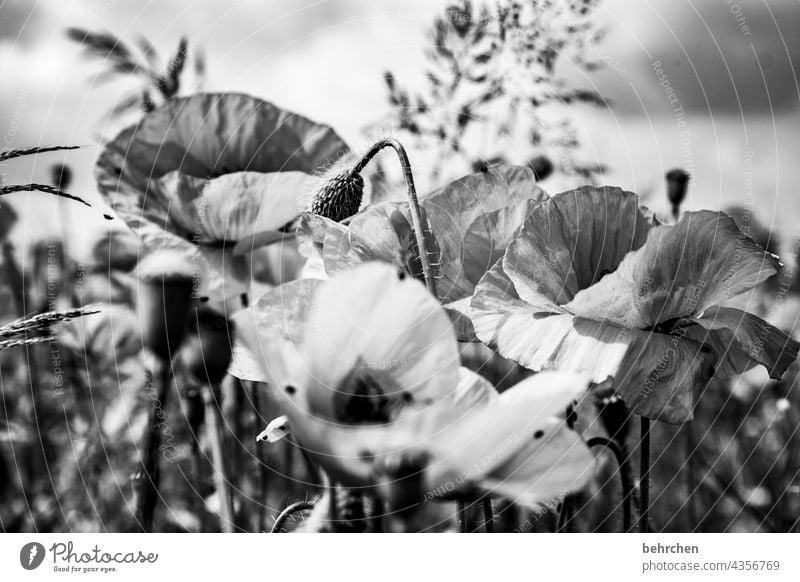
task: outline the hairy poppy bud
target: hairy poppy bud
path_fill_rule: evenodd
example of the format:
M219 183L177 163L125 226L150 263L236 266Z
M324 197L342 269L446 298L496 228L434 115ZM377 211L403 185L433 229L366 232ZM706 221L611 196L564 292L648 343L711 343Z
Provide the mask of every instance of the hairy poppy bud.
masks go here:
M149 255L139 264L138 271L139 281L138 308L143 344L158 357L163 360L170 360L184 339L186 330L186 321L191 304L193 280L191 269L180 254L168 250Z
M182 350L183 361L190 373L198 380L211 385L215 385L222 381L226 374L232 358L233 324L222 315L207 307L201 307L196 310L193 323L197 333L191 336Z
M309 212L325 217L338 222L350 217L357 213L360 207L364 192L364 180L361 174L345 169L324 177L313 194L308 208Z
M687 188L690 177L688 173L681 169L673 169L666 173L667 187L667 195L670 203L674 209L678 209L684 200L687 192Z

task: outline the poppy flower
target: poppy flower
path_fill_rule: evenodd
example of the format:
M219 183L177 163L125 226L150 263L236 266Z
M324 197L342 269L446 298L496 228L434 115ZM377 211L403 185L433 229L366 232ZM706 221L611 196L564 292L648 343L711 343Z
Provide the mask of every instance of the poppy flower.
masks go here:
M588 374L595 383L614 377L618 392L630 409L646 417L677 424L692 419L693 391L716 373L717 377L729 376L763 364L773 377L780 377L798 354L798 344L781 331L750 313L724 306L725 302L753 288L779 270L780 262L739 231L734 222L722 212L686 212L675 226L659 225L639 207L637 195L614 188L584 187L554 196L534 209L504 255L478 283L469 310L477 337L502 355L532 370L567 370Z
M144 116L137 124L124 130L104 148L96 164L95 173L101 195L148 247L154 250L180 250L201 276L199 293L219 299L244 292L250 277L250 259L237 245L247 247L247 241L263 231L279 231L295 219L304 207L301 195L314 171L333 162L349 149L332 129L258 99L239 94L198 94L190 97L172 100Z
M533 205L548 197L538 185L532 169L508 165L486 166L482 171L464 177L420 198L421 211L427 222L428 249L436 280L437 295L454 318L458 318L479 279L501 255ZM422 281L422 270L408 203L387 201L366 206L345 225L311 213L302 214L297 233L300 252L309 258L307 276L332 276L357 264L375 260L391 263ZM459 339L472 339L470 331L459 328Z
M291 431L302 447L340 486L367 489L382 495L397 511L445 494L486 490L531 507L582 486L592 473L594 459L577 434L567 428L563 415L572 400L587 389L588 379L575 374L547 373L533 376L500 395L483 377L459 366L457 343L451 323L441 306L423 285L386 264L370 262L325 281L301 280L288 283L267 293L248 311L235 315L242 342L234 355L233 374L270 383L278 396ZM283 298L293 302L280 309Z

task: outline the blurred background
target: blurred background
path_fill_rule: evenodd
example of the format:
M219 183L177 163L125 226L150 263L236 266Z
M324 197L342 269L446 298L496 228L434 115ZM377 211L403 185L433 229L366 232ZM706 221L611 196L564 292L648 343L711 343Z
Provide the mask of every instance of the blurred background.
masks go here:
M75 171L73 190L97 203L91 172L99 135L112 137L120 127L104 116L138 81L122 77L92 88L101 63L83 58L78 46L65 37L67 27L109 31L128 42L143 34L161 54L171 54L182 35L206 57L203 89L247 92L331 125L354 147L366 145L367 138L393 133L390 124L381 124L389 108L383 76L388 69L410 89L424 85L432 19L446 8L444 0L320 1L175 1L167 3L106 0L47 1L5 0L0 5L0 127L4 148L40 144L69 144L86 146L66 156L36 157L0 168L5 183L47 180L49 164L65 158ZM610 109L578 106L571 111L581 138L582 161L607 166L599 182L618 185L638 193L662 192L664 172L675 166L687 168L693 176L686 209L755 203L757 218L787 235L796 232L800 199L794 191L800 181L798 115L800 37L793 33L800 24L800 4L791 0L719 2L605 0L594 9L592 21L607 34L588 55L603 66L588 72L566 57L557 61L557 75L596 91L612 103ZM38 220L19 223L12 237L27 244L62 227L60 215L35 195L10 201L17 210L37 212ZM74 217L83 227L74 235L76 250L87 253L93 229L106 227L96 213L74 207ZM544 187L553 193L565 186L555 178ZM661 62L661 76L652 64Z
M677 167L692 177L682 210L727 209L737 218L755 216L752 233L759 243L783 257L787 270L746 297L738 305L797 335L800 300L795 264L800 216L800 130L800 3L788 0L540 1L541 6L564 6L583 19L535 23L498 66L504 92L494 90L487 116L462 109L459 93L435 100L449 64L477 47L478 1L467 12L449 11L445 0L286 0L60 1L0 0L0 151L45 145L79 145L81 149L23 157L0 164L0 184L59 184L101 209L57 202L43 194L17 194L0 198L0 238L4 240L0 308L4 322L26 312L104 302L104 314L68 323L56 344L0 351L0 379L3 391L0 429L0 530L127 530L131 521L118 510L130 495L128 479L136 467L134 454L148 409L131 271L139 259L138 241L101 216L108 210L96 192L92 169L102 143L142 115L142 80L117 70L105 56L90 58L68 29L110 33L131 46L150 46L164 65L186 37L189 57L177 94L199 90L245 92L331 126L357 151L384 135L406 139L421 192L469 172L478 163L500 159L534 166L551 194L588 182L616 185L637 193L659 214L670 219L664 175ZM653 522L665 530L738 531L790 531L800 517L800 418L796 363L782 382L770 382L761 371L709 387L699 414L695 473L692 477L695 515L686 515L689 494L679 429L658 424L655 451L678 450L674 455L655 455ZM178 371L181 414L175 425L176 459L162 479L169 507L157 530L216 531L219 503L202 450L203 405L196 387ZM300 482L308 467L279 443L266 454L240 432L242 392L224 385L222 397L230 456L239 468L266 458L271 466L266 507L236 506L237 528L259 532L283 506L309 494ZM606 484L578 514L582 530L617 528L605 510L616 494L609 474ZM532 520L508 510L505 529L553 531L552 511ZM526 68L513 60L544 35L545 47ZM255 496L257 472L250 467L237 476L242 492ZM417 125L448 119L446 133L430 140ZM26 398L31 386L60 396L49 403ZM511 112L535 109L519 132ZM260 415L271 419L271 402L261 402ZM480 87L484 78L479 66L473 84Z

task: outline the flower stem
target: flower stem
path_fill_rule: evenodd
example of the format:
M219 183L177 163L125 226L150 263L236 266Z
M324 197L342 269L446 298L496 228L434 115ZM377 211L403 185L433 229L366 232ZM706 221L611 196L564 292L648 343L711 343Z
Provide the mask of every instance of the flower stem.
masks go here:
M171 381L171 371L170 362L157 357L148 374L148 384L155 384L156 398L150 412L148 430L145 436L144 447L144 455L140 471L136 478L136 518L141 529L146 533L152 532L156 505L158 501L160 481L159 452L161 444L162 427Z
M556 528L556 533L569 533L569 528L572 517L572 498L568 493L563 500L558 514Z
M623 500L623 532L629 532L632 524L632 513L631 509L633 488L632 483L630 464L627 455L619 445L612 440L602 437L595 437L587 440L587 445L591 448L595 446L603 446L609 449L614 455L617 461L619 468Z
M687 531L691 531L697 523L697 512L695 502L695 494L697 486L696 469L694 458L695 444L694 433L691 420L683 425L686 463L686 476L687 497L686 501L687 515Z
M469 531L467 515L467 508L466 503L462 500L458 500L456 503L459 528L460 533L466 533Z
M205 386L203 390L203 398L205 405L205 413L213 463L215 487L220 504L220 517L222 529L226 533L234 533L234 515L232 493L229 480L225 466L225 460L219 407L215 401L213 391L210 386Z
M651 439L650 430L650 419L640 416L640 481L639 485L640 489L639 493L640 503L640 515L638 524L639 532L644 533L648 532L649 504L649 499L650 455L650 443Z
M407 186L414 233L419 252L422 271L428 290L436 297L436 291L435 280L430 263L429 250L426 243L425 230L423 226L423 221L414 183L410 162L404 146L398 141L390 137L376 142L353 168L352 173L360 173L373 157L381 150L387 147L393 148L399 159Z
M482 505L484 517L484 525L486 533L493 533L494 529L494 517L492 505L490 496L485 496L482 501Z

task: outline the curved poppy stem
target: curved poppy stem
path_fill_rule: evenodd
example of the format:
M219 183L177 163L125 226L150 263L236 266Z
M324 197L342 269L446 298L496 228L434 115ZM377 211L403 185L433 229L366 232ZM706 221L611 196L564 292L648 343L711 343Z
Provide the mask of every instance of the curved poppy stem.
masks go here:
M627 532L631 530L632 512L631 508L633 490L630 465L628 457L623 449L616 443L612 440L604 437L593 437L587 441L587 446L591 448L597 446L603 446L610 450L614 455L618 463L622 490L623 502L623 532Z
M394 149L399 159L408 189L407 193L409 200L415 238L419 252L422 271L428 290L436 297L436 287L428 253L429 249L426 243L425 230L423 226L423 220L417 196L409 158L403 145L397 139L387 138L376 142L353 168L352 173L360 173L373 157L381 150L387 147Z
M301 502L296 502L290 505L283 510L276 519L269 533L279 533L288 519L292 514L313 509L314 507L314 503L309 501L299 501Z
M641 533L648 533L649 503L649 499L650 455L650 443L651 439L650 430L650 419L644 417L640 417L640 481L639 485L640 513L638 527Z

